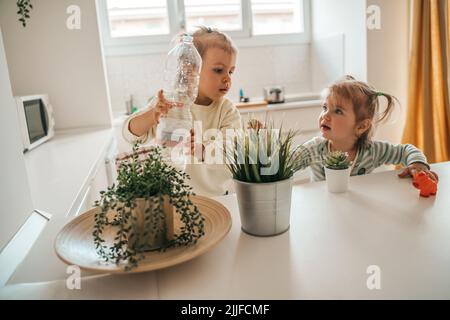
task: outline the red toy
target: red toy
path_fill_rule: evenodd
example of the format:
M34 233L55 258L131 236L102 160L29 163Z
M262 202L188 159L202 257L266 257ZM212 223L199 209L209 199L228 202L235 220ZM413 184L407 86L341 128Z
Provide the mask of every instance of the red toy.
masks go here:
M424 172L420 172L413 175L413 186L420 190L420 196L425 197L429 197L430 195L434 196L437 192L437 183L433 180Z

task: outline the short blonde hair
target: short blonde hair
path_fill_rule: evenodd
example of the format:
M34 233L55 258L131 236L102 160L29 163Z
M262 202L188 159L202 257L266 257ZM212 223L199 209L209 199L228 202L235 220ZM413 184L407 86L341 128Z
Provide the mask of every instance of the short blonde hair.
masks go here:
M238 50L229 36L222 32L217 29L204 26L199 26L197 30L192 34L193 40L194 45L203 59L205 54L209 48L219 48L230 54L236 55ZM188 34L182 33L177 36L178 40L183 36Z

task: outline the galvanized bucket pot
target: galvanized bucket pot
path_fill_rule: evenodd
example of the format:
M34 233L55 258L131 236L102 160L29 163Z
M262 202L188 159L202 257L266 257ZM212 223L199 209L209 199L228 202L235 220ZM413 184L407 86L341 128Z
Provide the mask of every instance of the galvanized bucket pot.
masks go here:
M257 236L273 236L283 233L289 229L290 221L291 198L293 178L273 183L248 183L235 180L236 191L239 206L242 230L249 234Z

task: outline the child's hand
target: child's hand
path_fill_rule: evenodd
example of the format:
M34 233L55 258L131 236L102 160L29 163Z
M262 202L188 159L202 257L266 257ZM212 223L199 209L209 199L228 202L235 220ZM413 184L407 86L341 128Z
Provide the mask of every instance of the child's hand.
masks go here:
M192 128L190 132L191 134L189 143L188 147L187 145L189 151L187 155L192 156L196 156L202 163L204 160L204 158L205 148L203 144L196 144L195 141L195 134L193 129Z
M255 119L252 119L248 121L247 126L248 129L254 129L258 130L260 129L264 129L264 125L259 120Z
M413 177L413 175L419 172L425 172L431 179L437 183L439 180L438 175L434 172L429 170L427 166L425 164L417 162L410 165L406 168L399 174L397 175L401 178L408 177Z
M177 104L169 102L165 98L163 93L163 89L158 92L158 98L156 104L153 108L153 112L154 120L158 125L160 121L160 117L163 115L166 115L171 108L175 106L177 106Z

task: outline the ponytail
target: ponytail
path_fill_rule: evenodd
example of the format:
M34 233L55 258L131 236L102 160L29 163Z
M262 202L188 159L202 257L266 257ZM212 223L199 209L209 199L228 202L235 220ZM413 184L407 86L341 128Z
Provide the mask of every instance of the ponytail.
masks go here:
M392 112L396 101L399 105L400 104L399 100L394 96L386 93L380 92L376 92L376 96L377 98L381 96L385 97L386 98L388 103L385 110L380 114L378 120L377 118L377 123L383 122L384 120L388 119Z
M327 95L340 97L349 101L352 103L357 123L358 122L369 119L371 123L369 127L357 140L357 148L366 146L372 137L374 124L377 124L388 119L392 112L395 104L395 102L399 103L398 99L394 96L386 93L377 91L374 87L364 82L356 80L353 76L348 75L330 86L327 91ZM379 113L379 97L385 97L387 101L387 105L383 112Z

